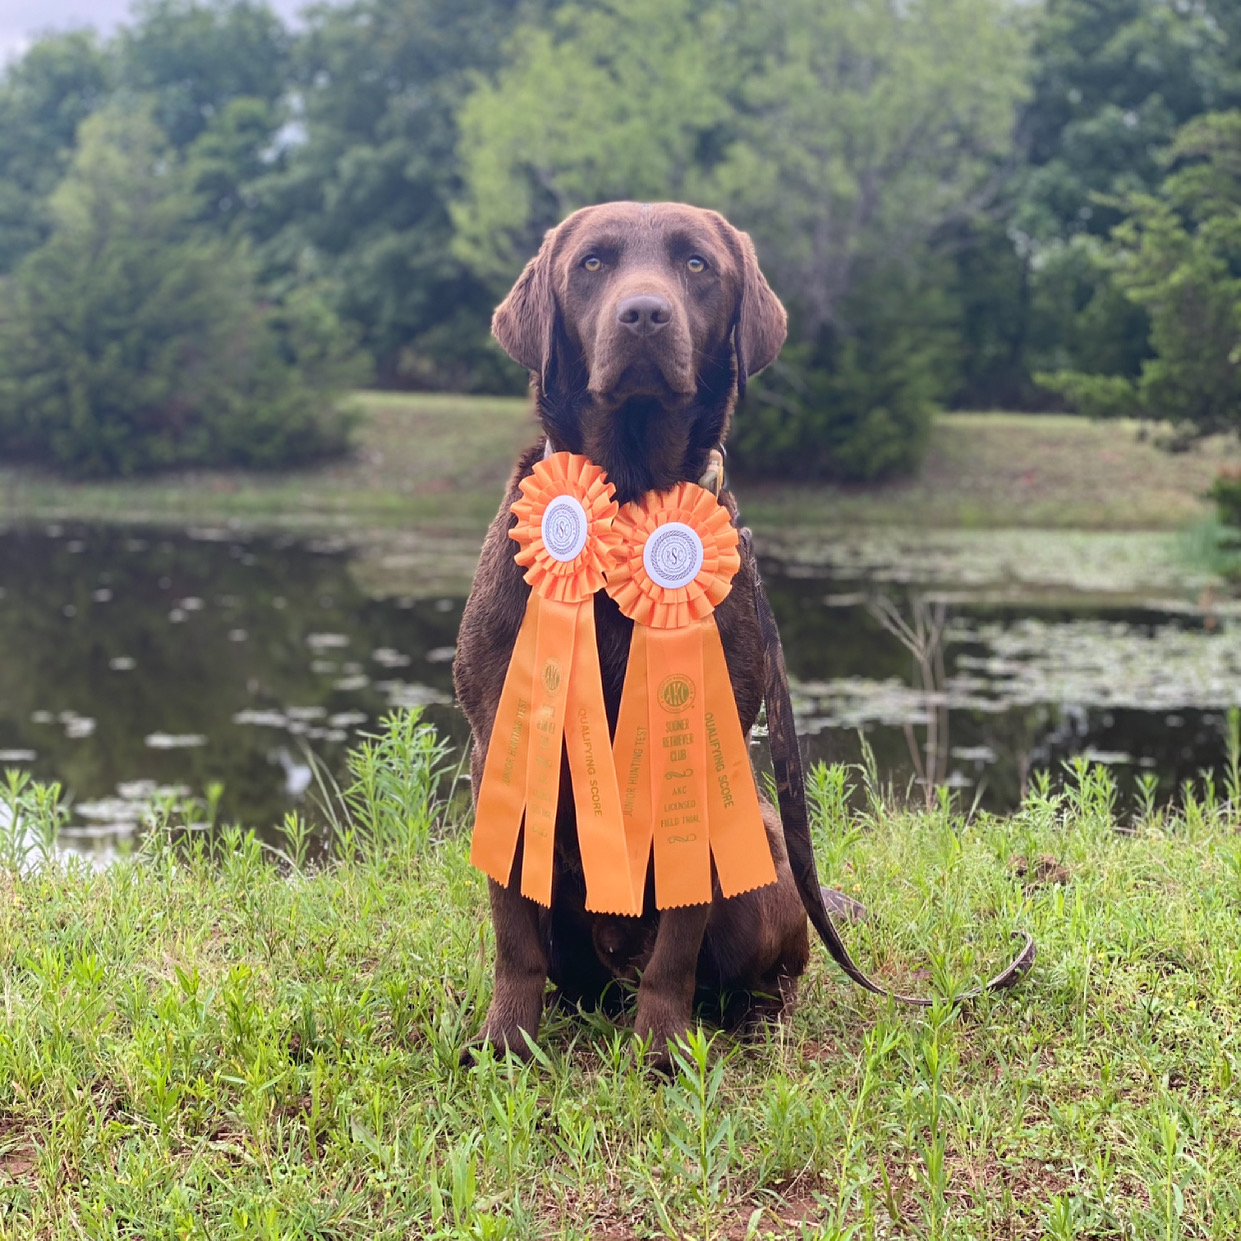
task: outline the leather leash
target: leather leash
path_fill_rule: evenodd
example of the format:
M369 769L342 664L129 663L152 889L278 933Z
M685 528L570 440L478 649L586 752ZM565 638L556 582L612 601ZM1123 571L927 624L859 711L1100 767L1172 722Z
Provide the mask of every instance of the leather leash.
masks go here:
M809 826L803 766L796 732L783 649L775 619L759 573L750 530L742 527L739 534L753 573L755 606L762 631L765 651L765 697L771 756L774 769L779 812L792 873L805 910L833 959L853 982L869 992L910 1006L932 1007L934 999L897 993L873 981L853 960L826 908L817 872ZM1003 991L1016 985L1033 965L1037 949L1030 933L1014 931L1013 936L1024 941L1020 952L1003 971L981 985L954 995L953 1003L975 999L985 992Z

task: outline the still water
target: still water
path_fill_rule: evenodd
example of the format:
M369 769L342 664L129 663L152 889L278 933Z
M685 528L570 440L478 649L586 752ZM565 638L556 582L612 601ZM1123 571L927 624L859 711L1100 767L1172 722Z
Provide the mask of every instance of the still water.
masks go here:
M457 742L465 742L463 720L451 705L451 657L468 582L448 578L428 595L385 575L382 561L341 542L246 536L220 529L184 532L56 526L0 533L0 763L62 784L74 805L64 844L103 857L135 838L152 797L171 789L199 796L214 781L223 785L222 817L262 828L278 823L288 809L312 810L315 790L308 750L339 775L348 746L393 707L419 705ZM1102 561L1079 582L1070 579L1083 558L1059 548L1060 586L1014 582L976 556L912 557L834 542L828 555L812 541L792 551L776 542L764 573L782 629L805 748L811 758L857 762L864 735L882 776L903 792L914 774L909 744L922 745L927 714L947 715L943 773L965 800L1001 810L1015 805L1028 774L1081 753L1115 765L1123 789L1144 773L1156 777L1162 794L1224 762L1224 712L1241 701L1241 652L1234 609L1189 581L1172 581L1159 598L1107 578L1124 554L1090 545ZM911 655L876 619L867 601L882 592L904 611L916 593L945 600L943 676L930 694L914 689ZM1038 560L1037 539L1014 536L1015 562L1026 572Z

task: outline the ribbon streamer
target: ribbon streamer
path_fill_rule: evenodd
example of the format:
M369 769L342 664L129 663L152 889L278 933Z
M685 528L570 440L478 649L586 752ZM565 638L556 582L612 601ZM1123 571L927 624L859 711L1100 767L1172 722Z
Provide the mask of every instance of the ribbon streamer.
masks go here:
M593 595L604 585L604 567L617 548L615 491L602 470L583 456L562 451L545 459L519 484L523 495L511 507L517 521L509 535L520 545L515 557L532 589L500 696L478 796L470 861L503 886L509 883L524 822L521 892L529 898L550 907L562 754L567 752L589 911L637 915L642 904L631 883L619 790L611 752L594 623Z
M656 903L659 909L711 902L713 865L725 898L775 882L776 875L714 611L729 592L740 563L737 531L711 491L683 482L669 492L647 496L622 508L614 524L622 547L607 571L607 590L623 612L635 622L613 750L620 786L629 867L636 901L640 906L649 858L654 851Z

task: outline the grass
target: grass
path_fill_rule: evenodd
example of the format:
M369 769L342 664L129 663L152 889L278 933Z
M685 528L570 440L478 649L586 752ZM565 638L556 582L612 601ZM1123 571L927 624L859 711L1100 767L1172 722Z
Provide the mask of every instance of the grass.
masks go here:
M0 521L69 520L176 525L223 522L246 526L324 529L413 525L446 532L481 532L495 513L517 453L536 436L529 404L525 398L467 397L360 392L355 398L361 415L355 451L349 459L315 468L281 472L197 471L110 482L70 483L34 467L0 467Z
M363 415L353 458L317 469L263 474L240 471L197 472L111 483L68 483L40 470L0 466L0 521L73 520L183 525L228 522L243 526L327 529L414 528L432 533L478 535L495 513L514 458L536 435L527 399L366 392L356 398ZM1158 450L1135 423L1096 423L1067 415L944 414L935 423L924 468L914 479L863 487L836 487L740 480L738 491L756 529L781 525L902 525L944 528L1177 529L1208 517L1211 509L1201 496L1221 468L1241 464L1241 451L1233 441L1214 439L1184 454Z
M1186 527L1209 517L1214 507L1202 497L1220 470L1241 462L1241 449L1233 438L1216 437L1185 452L1171 453L1156 446L1148 428L1132 422L1096 422L1070 415L996 413L946 413L936 420L924 465L915 478L867 487L819 488L748 486L744 492L747 514L756 524L900 525L949 529L1036 528L1098 530L1168 530Z
M470 1070L457 1063L486 1010L492 948L483 881L468 865L465 827L432 796L432 774L444 757L433 735L406 714L358 753L329 856L319 854L295 817L280 856L240 832L185 832L171 826L202 810L167 807L142 853L99 874L52 851L57 805L50 791L12 783L0 843L0 1238L260 1239L753 1237L860 1238L1235 1238L1241 1230L1241 948L1237 937L1241 804L1235 758L1228 789L1183 789L1175 808L1120 816L1108 770L1079 763L1056 791L1042 779L1013 817L964 816L943 800L928 813L900 809L873 787L850 813L852 770L820 767L811 785L822 877L870 904L874 919L847 935L860 956L889 981L947 993L1005 959L1010 928L1030 928L1039 942L1038 965L1018 990L963 1009L897 1010L850 987L817 949L793 1019L748 1041L708 1029L691 1033L671 1082L651 1079L628 1032L587 1014L548 1016L531 1066L486 1055Z

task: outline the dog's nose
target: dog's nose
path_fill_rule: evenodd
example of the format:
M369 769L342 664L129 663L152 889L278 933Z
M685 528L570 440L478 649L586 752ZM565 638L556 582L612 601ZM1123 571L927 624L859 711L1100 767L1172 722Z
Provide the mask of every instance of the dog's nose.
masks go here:
M671 306L665 299L656 295L644 294L624 298L617 307L617 321L635 334L641 336L651 335L668 324L671 319Z

